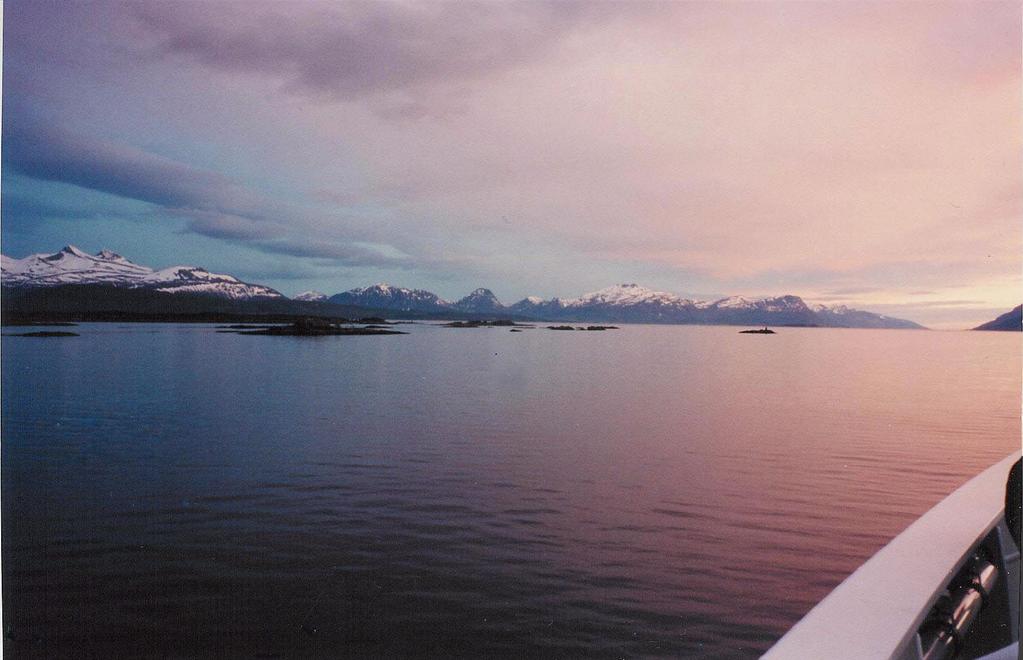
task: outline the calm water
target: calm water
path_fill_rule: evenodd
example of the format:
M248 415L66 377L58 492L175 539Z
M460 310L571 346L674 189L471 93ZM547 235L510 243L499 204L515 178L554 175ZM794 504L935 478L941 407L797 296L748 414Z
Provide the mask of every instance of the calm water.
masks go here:
M571 333L407 326L409 336L300 338L219 335L209 326L83 324L78 339L3 339L2 446L4 649L18 657L120 657L639 656L754 657L876 549L958 485L1019 446L1021 347L1019 334L811 329L784 329L774 336L738 335L735 328L630 326L608 333Z

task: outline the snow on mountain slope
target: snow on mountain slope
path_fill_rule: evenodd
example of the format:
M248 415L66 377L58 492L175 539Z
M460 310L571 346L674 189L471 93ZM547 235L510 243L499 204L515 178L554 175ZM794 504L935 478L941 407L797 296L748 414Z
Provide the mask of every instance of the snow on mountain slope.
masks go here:
M732 296L709 303L706 307L721 310L760 310L770 312L798 312L813 311L799 296L786 295L786 296L751 299L740 296Z
M680 297L674 294L652 290L633 283L615 285L571 299L561 300L562 305L567 308L600 305L625 306L644 304L651 304L675 306L692 306L692 301Z
M246 283L228 275L210 273L204 269L188 266L177 266L153 272L151 276L147 277L141 286L150 286L160 291L172 293L186 292L191 293L205 293L233 299L272 298L283 298L282 294L266 286Z
M721 309L748 309L753 307L753 302L744 297L740 296L732 296L713 302L709 305Z
M73 246L67 246L55 254L34 254L22 259L16 259L3 255L0 259L2 266L2 281L4 286L49 286L74 283L112 283L116 284L140 279L152 273L151 269L137 265L110 251L104 251L96 256L89 255Z
M132 288L146 288L167 293L198 293L239 300L258 298L283 298L280 293L266 286L243 282L229 275L216 274L194 266L178 266L157 270L136 264L109 250L103 250L95 255L90 255L70 244L54 254L33 254L19 260L0 254L0 282L5 287L17 288L46 287L75 284L98 284Z
M847 314L855 311L844 305L829 305L813 303L809 303L809 307L815 312L822 313L828 313L840 315Z
M305 291L294 296L293 300L308 302L319 302L326 301L328 297L327 295L317 291Z

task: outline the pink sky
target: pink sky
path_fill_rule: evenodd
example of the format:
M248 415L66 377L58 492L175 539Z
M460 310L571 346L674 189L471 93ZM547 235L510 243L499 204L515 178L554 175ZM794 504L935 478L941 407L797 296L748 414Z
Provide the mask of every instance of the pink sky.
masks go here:
M228 182L187 192L188 205L166 203L136 182L75 184L153 204L155 220L230 246L223 268L306 271L306 281L269 283L288 288L342 289L380 279L429 287L452 297L483 284L510 300L527 294L572 295L624 279L687 294L798 294L811 301L841 303L912 319L933 327L966 327L1021 302L1022 172L1020 3L288 3L111 5L91 19L56 6L11 2L7 8L7 92L35 116L52 117L70 136L173 162ZM19 194L49 196L37 173L18 167ZM7 242L30 242L24 228Z

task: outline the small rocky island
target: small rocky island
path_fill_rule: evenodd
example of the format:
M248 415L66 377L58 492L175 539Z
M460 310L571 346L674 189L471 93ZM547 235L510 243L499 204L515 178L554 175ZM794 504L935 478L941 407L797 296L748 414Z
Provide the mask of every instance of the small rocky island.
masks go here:
M35 332L15 333L3 333L3 336L14 337L28 337L43 338L66 337L77 337L81 335L73 332L57 331L33 331Z
M757 329L747 330L740 331L740 334L775 334L775 332L766 327L761 329Z
M356 327L343 325L319 318L302 318L288 325L272 326L266 326L254 329L246 329L224 330L220 332L231 332L244 335L303 336L365 335L398 335L407 333L380 327Z

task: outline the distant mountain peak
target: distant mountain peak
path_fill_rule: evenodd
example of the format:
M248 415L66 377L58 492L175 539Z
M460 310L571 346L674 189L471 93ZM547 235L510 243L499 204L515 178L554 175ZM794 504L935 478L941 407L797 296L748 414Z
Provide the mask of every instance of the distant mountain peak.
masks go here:
M751 310L760 310L766 312L812 313L816 312L801 297L789 294L775 297L749 298L744 296L730 296L702 305L703 307L734 311Z
M727 297L713 302L713 305L720 308L744 308L753 305L753 301L743 296L736 295Z
M384 283L378 283L368 287L356 288L331 296L328 300L333 303L386 310L407 311L426 311L430 312L443 311L450 308L451 304L431 292L419 289L409 289L401 287L397 287Z
M490 289L481 287L476 289L466 296L456 302L454 305L458 310L474 313L488 314L497 313L506 310L506 307L501 303Z
M79 257L86 258L91 258L91 256L87 253L73 245L69 244L63 247L60 251L60 253L68 254Z
M327 300L328 296L325 294L318 291L311 290L302 292L294 296L293 300L308 302L319 302Z

